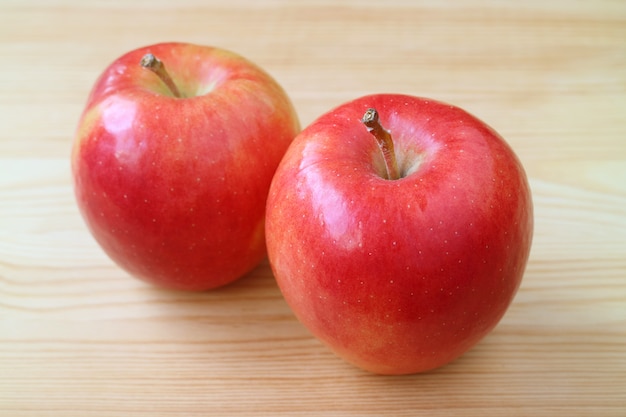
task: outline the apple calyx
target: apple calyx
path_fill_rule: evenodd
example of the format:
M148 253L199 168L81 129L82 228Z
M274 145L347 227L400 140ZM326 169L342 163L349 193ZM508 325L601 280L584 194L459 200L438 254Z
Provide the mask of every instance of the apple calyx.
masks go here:
M379 122L379 116L377 110L373 108L369 108L364 115L361 121L366 127L369 132L376 138L379 148L383 155L386 171L386 179L391 180L395 180L400 178L394 147L392 136Z
M183 98L179 90L166 70L164 64L157 57L150 53L145 54L140 61L141 67L148 69L157 75L168 88L174 97L179 98Z

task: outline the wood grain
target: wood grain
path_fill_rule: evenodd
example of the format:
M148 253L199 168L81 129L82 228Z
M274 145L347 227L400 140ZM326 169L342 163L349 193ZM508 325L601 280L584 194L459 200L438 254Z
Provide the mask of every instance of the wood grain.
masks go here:
M80 1L6 0L0 4L0 302L0 416L197 416L212 415L323 416L475 416L624 416L626 409L626 3L618 0L498 2L490 1L251 1ZM458 361L429 374L383 378L360 371L337 359L296 321L277 289L267 262L237 283L212 292L197 294L162 291L130 278L101 252L84 226L73 199L68 159L74 130L91 85L107 64L129 49L169 39L215 45L235 50L266 68L289 92L305 125L330 108L368 92L399 92L427 96L457 104L489 122L508 140L528 170L535 204L535 236L527 273L513 305L495 331Z

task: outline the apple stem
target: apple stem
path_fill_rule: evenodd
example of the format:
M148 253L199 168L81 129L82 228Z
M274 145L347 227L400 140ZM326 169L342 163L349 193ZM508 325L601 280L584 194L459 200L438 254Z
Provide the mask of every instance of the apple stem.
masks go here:
M164 65L161 60L160 60L152 54L148 53L142 57L140 63L142 67L148 69L157 75L161 80L170 90L174 97L178 98L182 97L179 90L166 70Z
M392 180L400 179L394 148L393 140L391 134L380 124L377 110L373 108L369 108L365 113L361 121L365 125L367 129L376 139L379 147L383 155L387 174L387 179Z

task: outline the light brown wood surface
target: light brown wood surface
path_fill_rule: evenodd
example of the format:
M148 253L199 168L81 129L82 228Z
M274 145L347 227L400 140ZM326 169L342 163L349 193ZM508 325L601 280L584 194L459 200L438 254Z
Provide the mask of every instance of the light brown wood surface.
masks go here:
M0 416L7 416L387 416L626 416L626 2L620 0L572 1L303 1L206 0L98 1L1 0L0 11ZM131 49L169 39L214 45L234 50L266 68L289 91L304 125L334 106L366 93L399 92L430 97L458 104L489 123L509 141L527 169L535 201L535 238L525 278L513 305L494 332L455 363L428 374L399 377L380 377L355 369L334 356L297 322L282 298L266 262L236 284L212 292L193 294L158 290L129 277L104 255L87 231L73 200L69 159L74 130L92 83L109 62Z

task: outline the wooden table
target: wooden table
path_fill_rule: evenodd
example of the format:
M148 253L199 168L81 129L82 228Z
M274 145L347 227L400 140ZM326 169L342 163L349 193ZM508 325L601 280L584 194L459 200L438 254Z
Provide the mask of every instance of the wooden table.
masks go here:
M3 0L0 9L0 416L324 416L626 416L626 2L617 0L577 1L352 1L155 0L147 1ZM340 361L298 323L279 294L267 262L235 284L213 292L194 294L158 290L129 277L104 255L86 229L73 200L68 158L76 124L94 79L114 58L135 47L168 40L211 44L234 50L266 68L289 92L305 126L324 111L360 95L377 92L399 92L427 96L457 104L487 121L509 141L527 169L534 195L536 223L534 243L523 284L511 308L494 332L461 359L430 374L386 378L362 372Z

